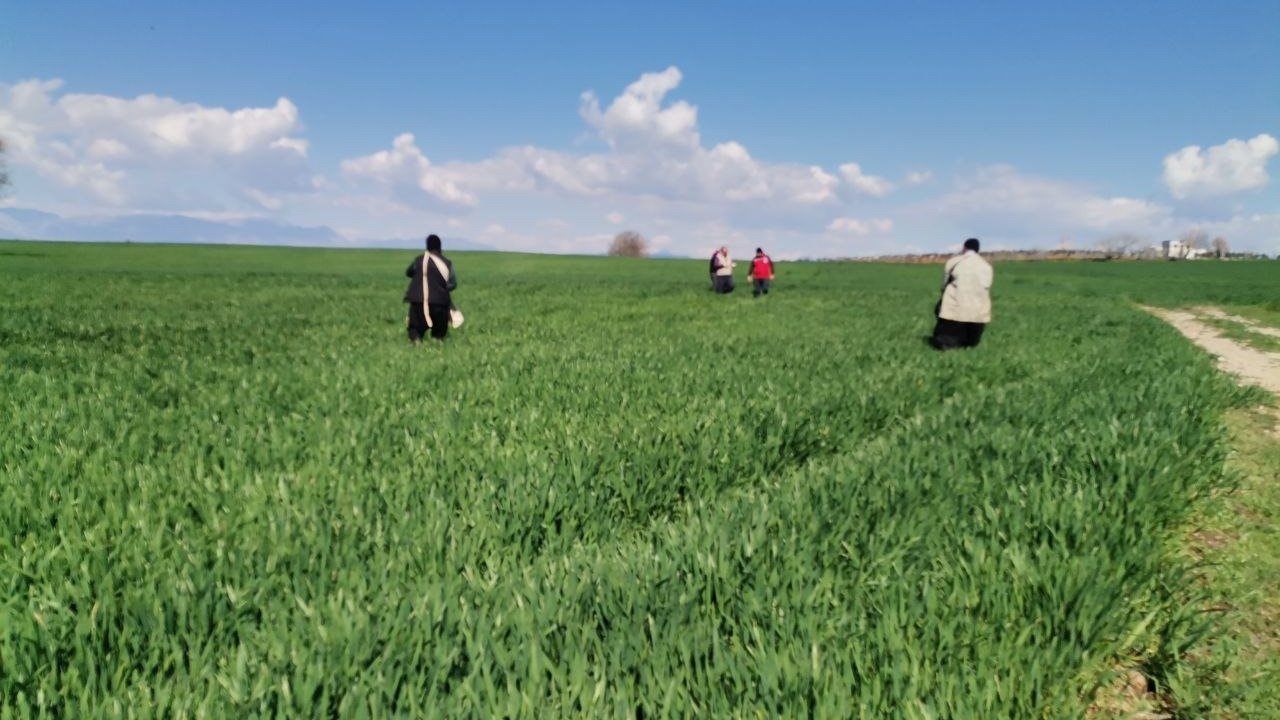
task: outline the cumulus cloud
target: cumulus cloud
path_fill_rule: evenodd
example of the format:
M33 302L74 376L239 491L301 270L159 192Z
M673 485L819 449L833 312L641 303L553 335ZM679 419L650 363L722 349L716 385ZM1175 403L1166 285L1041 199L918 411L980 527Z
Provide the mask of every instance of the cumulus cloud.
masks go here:
M88 157L95 160L107 160L115 158L123 158L128 157L131 153L128 147L118 140L107 138L98 138L89 145L87 152Z
M777 257L902 251L908 237L927 249L928 239L974 234L1011 247L1045 247L1066 236L1078 244L1120 231L1169 238L1194 225L1228 237L1234 248L1275 247L1276 215L1184 218L1167 205L1022 173L1006 164L980 168L946 186L931 185L934 197L905 205L893 193L935 181L932 172L918 168L900 175L874 174L857 162L823 166L762 160L736 140L707 141L699 129L699 108L675 96L683 79L678 67L643 75L606 101L587 91L577 107L590 143L568 151L525 145L502 148L477 160L441 159L408 131L343 162L328 178L312 168L299 109L284 96L263 107L219 108L152 95L125 98L64 92L62 82L38 80L0 86L0 132L8 142L13 170L25 173L21 193L36 185L55 189L45 209L82 212L87 198L94 212L180 211L193 217L288 217L307 224L328 223L349 240L371 241L422 235L442 228L506 249L594 252L608 243L600 225L642 222L669 252L700 254L722 244L738 247L768 246ZM1266 163L1279 152L1274 137L1262 135L1205 149L1187 147L1165 158L1165 182L1177 197L1219 194L1266 185Z
M475 197L459 188L457 184L439 171L416 145L414 136L410 133L403 133L395 138L391 150L380 151L367 156L342 161L342 171L347 177L358 180L369 180L388 187L414 186L423 193L447 204L470 206L476 203Z
M885 196L894 189L893 183L882 177L865 174L858 163L851 162L840 165L839 169L841 176L848 185L857 192L879 198Z
M673 66L661 72L644 74L616 97L606 110L601 111L598 98L591 91L583 92L580 108L580 116L613 148L646 152L662 148L696 149L700 146L696 108L681 100L663 108L662 102L666 94L678 87L682 80L682 72Z
M1204 149L1194 145L1185 147L1165 157L1163 163L1163 180L1174 197L1181 199L1190 197L1224 195L1263 187L1270 181L1266 167L1271 158L1280 153L1280 142L1268 134L1260 134L1249 140L1232 139L1223 144Z
M400 189L415 186L426 195L455 204L477 205L489 194L543 192L573 198L657 199L689 205L696 204L713 213L739 206L766 203L788 206L813 206L835 201L840 180L817 166L759 162L741 143L726 141L706 148L700 137L697 108L684 101L669 102L667 96L680 85L682 74L673 66L661 72L643 74L604 107L592 91L583 94L578 112L592 134L608 148L605 152L577 154L530 146L508 147L481 161L431 164L407 134L398 137L392 150L348 161L342 167L350 178L374 178Z
M69 189L85 191L92 200L116 205L163 206L221 192L228 197L240 197L242 186L251 184L273 192L306 186L307 141L297 136L302 127L295 104L282 96L271 106L229 110L153 95L124 98L95 94L64 93L61 80L31 80L0 87L0 132L12 143L14 164L31 168L39 175Z

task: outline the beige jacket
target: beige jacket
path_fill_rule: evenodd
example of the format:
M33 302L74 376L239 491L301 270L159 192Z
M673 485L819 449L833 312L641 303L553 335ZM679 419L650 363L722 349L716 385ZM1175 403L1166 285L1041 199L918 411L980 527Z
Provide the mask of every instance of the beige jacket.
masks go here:
M735 264L731 257L726 253L720 253L720 258L721 266L715 271L715 275L720 276L732 276Z
M976 323L989 323L991 318L990 290L993 283L993 267L976 252L970 250L949 259L945 266L943 291L939 317L946 320Z

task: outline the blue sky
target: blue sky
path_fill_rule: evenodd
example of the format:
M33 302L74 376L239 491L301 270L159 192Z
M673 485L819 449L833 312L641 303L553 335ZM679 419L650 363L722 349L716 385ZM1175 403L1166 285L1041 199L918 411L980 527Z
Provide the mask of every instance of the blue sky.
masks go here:
M1157 243L1196 228L1228 238L1234 248L1280 252L1280 195L1273 180L1280 133L1280 3L758 3L754 2L544 3L123 3L61 2L14 4L0 30L0 137L7 138L13 186L3 204L73 216L173 213L234 223L254 219L333 227L348 244L382 244L437 233L506 249L598 253L619 229L637 229L668 253L700 255L721 244L770 246L778 256L844 256L945 249L974 234L1003 247L1086 246L1128 232Z

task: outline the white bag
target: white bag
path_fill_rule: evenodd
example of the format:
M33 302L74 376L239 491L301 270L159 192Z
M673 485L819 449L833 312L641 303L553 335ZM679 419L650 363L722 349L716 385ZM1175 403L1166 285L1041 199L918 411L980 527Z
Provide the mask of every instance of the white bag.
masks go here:
M450 326L453 328L458 328L464 323L464 317L461 311L455 308L450 308Z

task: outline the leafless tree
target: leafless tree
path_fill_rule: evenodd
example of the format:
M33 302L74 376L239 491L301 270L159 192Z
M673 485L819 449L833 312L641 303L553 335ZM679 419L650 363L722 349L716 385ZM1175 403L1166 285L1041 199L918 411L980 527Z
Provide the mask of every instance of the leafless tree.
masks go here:
M638 232L629 230L618 233L614 238L607 253L612 256L633 257L645 257L648 253L648 241Z
M1224 258L1229 254L1230 250L1228 242L1224 237L1218 236L1211 241L1211 246L1215 256L1220 259Z
M1200 229L1193 229L1186 232L1179 238L1183 247L1183 258L1193 256L1193 251L1205 249L1208 241L1208 236L1206 232Z
M1107 259L1124 257L1136 254L1148 244L1146 239L1131 233L1122 233L1106 237L1097 244Z

